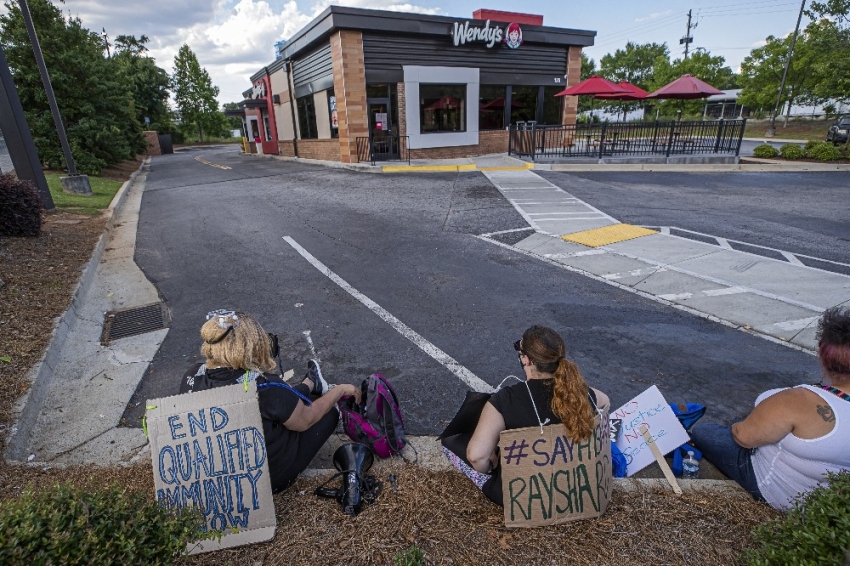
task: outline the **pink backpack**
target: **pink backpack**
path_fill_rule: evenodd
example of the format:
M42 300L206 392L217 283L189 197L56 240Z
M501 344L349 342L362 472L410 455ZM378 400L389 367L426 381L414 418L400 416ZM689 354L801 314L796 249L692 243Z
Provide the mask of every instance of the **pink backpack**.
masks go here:
M379 458L386 458L400 454L406 444L404 421L395 391L387 379L376 372L361 383L361 404L357 405L352 397L345 397L338 402L344 432L351 440L368 445Z

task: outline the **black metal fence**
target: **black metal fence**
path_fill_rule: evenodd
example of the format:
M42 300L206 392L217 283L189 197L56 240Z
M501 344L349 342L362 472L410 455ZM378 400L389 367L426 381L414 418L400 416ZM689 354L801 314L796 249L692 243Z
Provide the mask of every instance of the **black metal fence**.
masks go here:
M600 158L618 156L665 156L691 154L728 154L739 155L746 119L736 120L652 122L628 122L564 125L537 125L533 123L510 125L508 154L531 159L557 157L589 157Z
M363 162L369 161L373 166L378 161L407 161L410 165L409 136L405 136L388 134L380 137L356 137L356 144L358 161Z

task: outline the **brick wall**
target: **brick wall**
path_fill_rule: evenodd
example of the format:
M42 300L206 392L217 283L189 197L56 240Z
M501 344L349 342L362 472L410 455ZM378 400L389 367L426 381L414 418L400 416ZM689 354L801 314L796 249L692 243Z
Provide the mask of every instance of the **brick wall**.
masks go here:
M338 144L337 160L347 163L357 162L356 138L368 136L368 117L367 113L365 67L361 32L353 30L340 30L332 36L330 40L335 94L337 103L339 139L334 141Z
M410 152L411 159L453 159L500 153L506 153L508 149L508 132L505 130L479 131L479 145L473 145L435 148L419 149L411 149Z
M310 139L306 140L298 140L298 158L332 161L340 161L340 143L338 139Z
M280 155L290 157L295 157L294 145L293 141L289 140L289 141L278 141L279 153Z
M407 135L406 126L406 103L405 84L402 82L397 84L397 94L398 116L399 122L398 127L399 134L403 136Z
M159 141L158 134L156 131L146 131L144 132L146 143L146 155L161 155L161 149Z
M568 59L566 72L567 76L567 82L565 88L568 88L580 82L581 66L581 46L570 46L568 52ZM565 96L564 100L562 122L563 124L572 125L576 123L576 119L578 103L578 97L574 96Z

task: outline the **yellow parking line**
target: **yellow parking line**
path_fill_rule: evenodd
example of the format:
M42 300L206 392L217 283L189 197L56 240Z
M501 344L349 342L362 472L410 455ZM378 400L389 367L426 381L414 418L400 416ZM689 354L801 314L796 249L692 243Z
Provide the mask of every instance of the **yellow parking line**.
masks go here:
M198 156L194 158L194 159L199 162L208 165L221 169L225 170L229 170L232 168L231 167L211 162L199 156Z
M628 224L615 224L608 226L569 234L562 236L562 240L578 243L593 248L616 243L641 237L657 233L656 231Z

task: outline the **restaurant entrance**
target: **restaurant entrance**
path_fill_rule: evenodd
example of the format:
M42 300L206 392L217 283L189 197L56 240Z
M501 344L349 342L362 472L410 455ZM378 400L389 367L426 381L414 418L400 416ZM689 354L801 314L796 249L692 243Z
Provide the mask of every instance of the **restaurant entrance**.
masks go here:
M401 148L399 143L396 84L384 84L367 85L367 103L369 119L369 138L373 159L379 161L396 160L400 159Z

